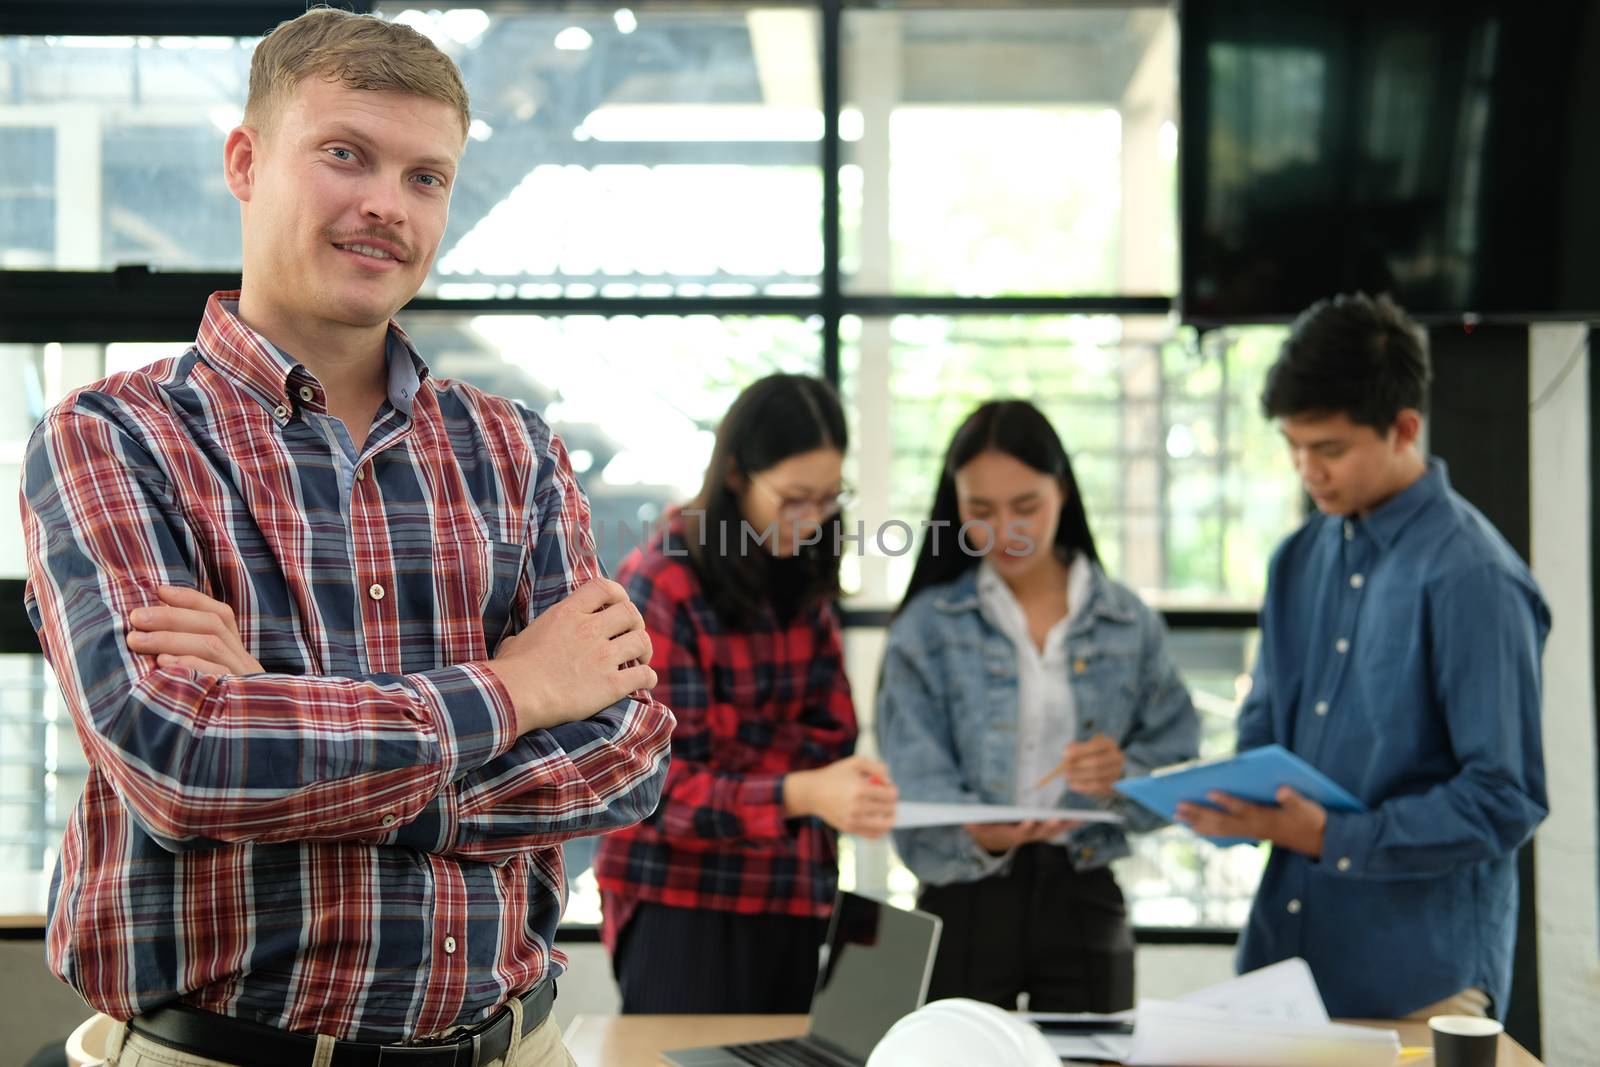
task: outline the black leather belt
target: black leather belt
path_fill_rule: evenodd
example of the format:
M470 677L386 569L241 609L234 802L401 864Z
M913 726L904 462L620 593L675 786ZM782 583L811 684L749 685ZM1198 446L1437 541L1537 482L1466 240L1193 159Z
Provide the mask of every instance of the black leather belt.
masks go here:
M205 1058L246 1067L293 1067L312 1064L316 1046L315 1038L178 1004L133 1017L129 1027L160 1044ZM449 1040L431 1044L393 1045L337 1040L331 1062L332 1067L481 1067L505 1056L510 1046L512 1015L509 1007L504 1007L489 1020ZM547 979L521 998L523 1005L522 1035L530 1033L548 1018L555 996L555 983Z

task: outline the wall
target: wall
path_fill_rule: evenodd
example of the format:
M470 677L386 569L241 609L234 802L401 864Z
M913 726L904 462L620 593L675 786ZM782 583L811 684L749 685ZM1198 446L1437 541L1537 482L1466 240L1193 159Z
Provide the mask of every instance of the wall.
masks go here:
M1530 395L1539 406L1531 421L1532 568L1552 609L1553 625L1544 662L1544 747L1552 814L1538 833L1536 852L1543 1059L1551 1067L1592 1067L1600 1062L1600 924L1600 853L1597 849L1597 794L1592 612L1590 438L1591 353L1584 353L1566 370L1588 331L1580 325L1534 326L1530 339ZM1567 378L1550 391L1565 369Z

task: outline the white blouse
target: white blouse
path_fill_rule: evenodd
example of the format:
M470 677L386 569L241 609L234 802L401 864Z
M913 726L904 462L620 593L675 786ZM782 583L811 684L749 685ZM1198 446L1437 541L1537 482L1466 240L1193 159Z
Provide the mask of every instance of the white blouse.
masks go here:
M1048 631L1041 650L1033 642L1024 610L1005 581L986 560L980 564L977 585L979 608L986 619L1013 642L1017 650L1018 713L1015 800L1018 805L1052 807L1058 804L1067 787L1059 776L1040 788L1035 784L1060 764L1065 746L1076 738L1077 714L1071 686L1066 637L1074 618L1079 614L1090 592L1090 567L1081 552L1070 565L1065 591L1067 614Z

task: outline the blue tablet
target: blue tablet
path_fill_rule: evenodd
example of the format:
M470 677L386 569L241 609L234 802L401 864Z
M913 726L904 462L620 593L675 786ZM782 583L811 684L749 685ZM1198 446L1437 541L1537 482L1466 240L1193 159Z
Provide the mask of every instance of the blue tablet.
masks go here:
M1331 811L1364 812L1367 808L1349 792L1281 745L1274 744L1248 750L1235 756L1177 764L1155 770L1148 777L1128 778L1115 784L1120 793L1172 821L1180 801L1211 806L1205 795L1212 791L1220 791L1258 805L1275 805L1277 789L1285 785ZM1253 843L1250 838L1206 838L1219 846Z

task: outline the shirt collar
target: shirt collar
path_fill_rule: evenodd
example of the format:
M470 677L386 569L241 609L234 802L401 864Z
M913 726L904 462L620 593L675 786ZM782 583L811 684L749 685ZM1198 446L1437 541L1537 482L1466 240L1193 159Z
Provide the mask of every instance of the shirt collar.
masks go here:
M1428 458L1426 471L1419 479L1358 521L1352 519L1360 529L1364 529L1383 549L1391 547L1407 526L1431 504L1444 498L1450 488L1447 464L1442 459Z
M239 291L215 292L208 298L196 344L207 363L239 384L283 421L299 405L312 405L318 410L326 410L320 382L301 363L238 318ZM414 400L429 370L404 331L392 320L388 323L387 344L388 393L391 404L409 418L412 414ZM311 400L305 399L304 389L311 390Z
M986 557L977 568L976 592L980 611L1002 630L1019 628L1023 639L1032 640L1027 631L1026 615L1011 589ZM1067 602L1067 612L1063 620L1069 627L1083 612L1087 606L1092 590L1091 569L1085 556L1081 552L1076 554L1069 566L1065 594Z
M1115 622L1131 622L1136 618L1132 611L1116 603L1109 590L1110 582L1099 565L1091 562L1081 552L1076 555L1069 577L1069 592L1075 600L1081 595L1082 609L1074 612L1075 618L1088 614ZM941 588L934 598L934 607L941 612L951 614L981 610L979 583L987 568L981 564L967 570Z

